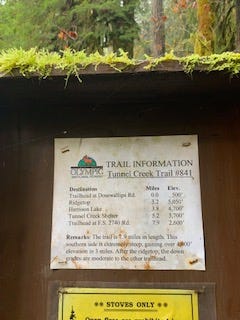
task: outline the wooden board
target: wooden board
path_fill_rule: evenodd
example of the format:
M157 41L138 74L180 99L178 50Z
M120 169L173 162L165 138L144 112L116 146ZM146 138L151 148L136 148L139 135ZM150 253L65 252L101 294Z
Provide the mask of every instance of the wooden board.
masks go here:
M216 284L216 298L217 316L219 320L234 320L240 317L240 308L238 295L240 279L239 273L240 263L238 256L240 249L239 235L240 231L239 199L240 189L240 126L239 79L234 79L232 83L226 75L210 75L196 74L192 80L183 74L153 74L140 75L92 76L84 79L83 87L74 78L64 91L64 78L59 78L40 82L36 79L0 79L0 171L1 219L0 227L1 247L1 298L0 310L2 319L41 320L46 318L48 299L47 295L49 283L56 280L94 282L137 283L144 286L144 282L155 283L187 283L192 282L203 283L210 282ZM200 172L206 256L206 271L172 271L74 270L66 270L54 271L49 269L52 207L53 175L53 139L57 137L96 137L150 135L177 135L179 134L198 134L199 140Z

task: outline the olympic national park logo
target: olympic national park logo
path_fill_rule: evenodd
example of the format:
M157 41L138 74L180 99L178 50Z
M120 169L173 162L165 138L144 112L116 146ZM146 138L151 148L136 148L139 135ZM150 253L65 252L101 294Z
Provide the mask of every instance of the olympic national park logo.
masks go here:
M86 154L78 163L78 167L97 167L97 163L96 162L93 158L89 157Z
M102 177L103 175L103 166L98 166L96 160L91 157L87 156L89 155L84 155L82 159L80 159L77 165L78 166L72 166L71 169L71 174L72 178L93 178Z

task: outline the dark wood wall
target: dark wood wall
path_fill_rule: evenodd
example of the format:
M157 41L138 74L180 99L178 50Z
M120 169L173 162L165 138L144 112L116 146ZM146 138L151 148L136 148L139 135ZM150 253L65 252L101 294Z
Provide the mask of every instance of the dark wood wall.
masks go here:
M70 79L68 87L64 90L64 79L60 77L42 81L37 79L5 78L0 80L0 196L1 200L0 241L0 319L38 320L47 319L48 288L52 281L74 281L130 283L216 283L216 301L217 319L222 320L240 320L239 286L240 282L240 134L240 101L238 94L240 87L240 80L236 79L230 80L227 75L194 73L193 79L180 73L148 73L112 75L94 75L84 76L82 85L75 79ZM198 134L203 218L204 224L206 259L206 271L177 271L89 270L49 270L50 254L51 222L53 185L53 142L55 137L93 137L151 135L175 135L177 134Z

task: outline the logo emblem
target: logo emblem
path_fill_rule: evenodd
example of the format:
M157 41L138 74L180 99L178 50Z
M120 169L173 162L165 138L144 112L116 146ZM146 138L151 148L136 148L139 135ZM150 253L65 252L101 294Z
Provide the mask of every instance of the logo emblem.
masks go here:
M78 167L96 167L97 165L96 161L92 158L87 156L86 154L78 163Z
M84 155L82 159L80 159L77 166L75 166L71 167L71 174L72 178L95 178L102 177L103 175L103 166L98 166L96 160L91 157L88 156L88 155Z

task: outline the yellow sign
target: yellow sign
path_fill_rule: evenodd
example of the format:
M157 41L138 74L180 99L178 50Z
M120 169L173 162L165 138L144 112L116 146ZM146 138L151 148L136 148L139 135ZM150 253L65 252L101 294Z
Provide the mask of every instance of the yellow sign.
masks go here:
M58 320L198 320L198 297L194 290L156 289L139 289L85 288L62 288L60 291Z

